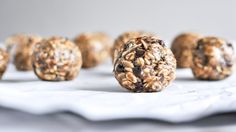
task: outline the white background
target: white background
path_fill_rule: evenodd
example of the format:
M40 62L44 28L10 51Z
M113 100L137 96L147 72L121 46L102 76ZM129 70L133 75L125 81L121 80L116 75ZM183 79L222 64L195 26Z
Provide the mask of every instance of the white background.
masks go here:
M236 9L236 0L0 0L0 40L2 40L9 35L16 33L36 33L44 36L59 35L72 38L79 33L87 31L103 31L108 32L111 36L115 37L121 33L128 30L145 30L154 32L164 40L170 40L179 33L185 31L191 31L201 33L205 35L214 35L229 39L235 39Z

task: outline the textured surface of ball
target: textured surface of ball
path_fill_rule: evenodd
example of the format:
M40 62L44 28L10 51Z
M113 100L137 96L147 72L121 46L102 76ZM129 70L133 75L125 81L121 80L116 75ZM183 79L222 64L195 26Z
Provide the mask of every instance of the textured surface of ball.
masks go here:
M34 47L32 59L33 68L35 73L40 79L50 81L56 81L71 80L75 78L79 73L82 63L82 59L81 54L79 49L74 43L67 39L60 37L51 37L51 38L43 40L39 43L37 43Z
M234 50L232 44L222 39L215 37L206 37L199 40L196 47L193 51L193 61L192 70L194 75L197 79L208 80L221 80L229 76L233 73L235 57L234 54Z
M173 54L170 49L166 47L163 41L155 37L149 36L142 36L144 37L139 37L131 40L124 44L122 48L122 52L119 53L118 57L114 63L114 73L115 77L118 81L121 86L131 91L136 92L155 92L163 90L166 87L175 79L176 61Z
M126 32L122 34L116 38L112 47L111 53L112 61L113 63L116 57L117 59L117 57L119 53L120 51L121 53L122 46L131 39L139 37L144 36L150 35L152 33L148 33L140 31L129 31L131 32Z
M201 38L201 36L197 34L193 33L184 33L182 34L181 34L174 39L171 46L171 49L173 53L174 54L177 61L177 67L180 68L190 68L192 64L192 51L197 44L197 40Z
M107 34L103 33L84 33L75 38L75 42L76 44L79 48L81 50L83 62L82 67L85 68L90 68L95 67L102 63L107 59L110 57L110 53L112 40Z
M22 71L28 71L32 70L32 64L31 59L34 45L42 40L42 38L38 36L28 35L22 35L19 40L17 44L16 44L14 48L15 48L13 52L13 62L17 70Z

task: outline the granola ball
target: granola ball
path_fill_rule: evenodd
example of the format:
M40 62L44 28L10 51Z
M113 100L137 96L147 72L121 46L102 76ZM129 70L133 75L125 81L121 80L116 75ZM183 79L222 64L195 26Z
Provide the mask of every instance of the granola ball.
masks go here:
M197 46L194 48L193 53L193 60L192 71L195 77L195 78L205 80L220 80L224 79L232 74L234 67L234 61L235 59L234 54L234 50L232 44L222 39L215 37L206 37L199 40L198 39Z
M28 71L32 70L32 64L31 60L33 49L32 49L35 44L41 41L41 37L37 36L29 35L25 35L23 36L19 36L21 37L15 46L13 58L13 62L17 70L22 71Z
M26 36L25 34L15 34L11 36L10 35L7 39L6 37L5 44L7 52L14 52L12 51L19 43L23 43L24 40Z
M67 39L60 37L50 37L52 38L42 40L40 43L38 43L34 46L32 60L33 68L35 73L40 79L50 81L56 81L71 80L75 78L79 73L82 64L82 60L81 53L78 47L72 42Z
M171 81L175 79L176 61L172 52L169 48L166 47L163 41L153 36L145 36L141 37L135 38L129 41L122 46L122 52L119 53L118 57L114 63L114 74L116 79L117 79L121 86L133 92L156 92L162 90L169 85Z
M4 43L5 43L6 51L11 54L14 55L15 49L16 48L18 44L26 43L27 39L30 37L36 39L40 39L41 41L41 37L37 35L23 34L15 34L11 36L10 36L7 38L6 39Z
M124 44L130 40L130 39L139 37L147 35L151 35L151 33L148 33L140 31L134 31L130 32L126 32L122 34L116 39L115 40L112 48L111 51L112 62L116 61L115 60L115 58L117 58L119 52L121 52L121 49Z
M0 79L1 79L5 71L6 71L9 58L9 57L8 53L4 50L0 48Z
M111 39L107 34L103 33L84 33L76 37L75 42L81 51L82 55L83 64L82 65L83 68L91 68L96 66L102 63L107 59L109 58L110 51L111 45Z
M180 68L190 68L192 64L192 51L195 46L196 46L197 40L201 38L201 36L197 34L193 33L183 33L176 37L172 43L171 49L177 61L177 67Z

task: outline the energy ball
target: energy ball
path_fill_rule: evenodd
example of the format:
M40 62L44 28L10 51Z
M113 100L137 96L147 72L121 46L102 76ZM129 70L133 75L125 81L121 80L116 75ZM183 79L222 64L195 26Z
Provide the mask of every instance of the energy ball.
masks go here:
M32 70L32 64L31 60L33 49L32 49L35 44L41 41L41 37L37 36L29 35L24 35L26 36L21 36L17 45L15 46L13 58L13 62L15 66L18 71L28 71Z
M133 31L131 32L126 32L122 34L115 40L112 48L111 51L112 62L114 62L118 55L121 50L122 46L131 39L143 36L151 35L151 33L148 33L140 31Z
M9 58L9 57L8 53L4 50L0 48L0 79L1 79L5 71L6 71Z
M224 79L232 74L234 67L234 59L235 61L234 50L232 44L222 39L215 37L206 37L199 40L198 39L197 46L194 48L193 53L193 60L192 71L195 77L195 78L203 80L220 80Z
M201 38L201 36L197 34L193 33L183 33L176 37L172 43L171 49L177 61L177 67L180 68L190 68L192 64L192 51L195 46L196 46L197 40Z
M82 64L82 60L81 53L78 47L72 42L67 39L60 37L50 37L52 38L42 40L41 42L36 44L34 47L32 58L33 69L35 73L40 79L50 81L58 81L71 80L75 78L79 73Z
M14 34L16 35L9 36L5 41L5 45L8 53L9 52L10 53L14 51L12 51L19 43L23 43L26 36L25 34Z
M119 53L118 57L114 63L114 73L115 77L118 81L121 86L133 92L156 92L162 90L169 85L171 81L175 79L176 61L172 52L169 48L166 47L163 41L152 36L145 36L141 37L135 38L129 41L122 46L122 52Z
M96 66L102 63L107 59L109 58L111 45L112 41L110 37L107 34L103 33L84 33L75 38L75 42L81 51L82 55L83 65L82 63L82 68L91 68Z

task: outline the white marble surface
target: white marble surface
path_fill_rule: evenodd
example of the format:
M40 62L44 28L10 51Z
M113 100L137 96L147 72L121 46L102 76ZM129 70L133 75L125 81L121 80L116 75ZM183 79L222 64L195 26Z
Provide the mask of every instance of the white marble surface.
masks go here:
M155 119L173 122L185 122L194 120L217 113L236 111L236 80L235 82L236 76L235 74L223 81L199 81L194 79L190 70L177 70L177 79L168 87L164 91L156 93L131 93L120 87L116 80L113 78L111 64L107 63L94 69L86 70L82 70L77 79L73 81L61 82L53 82L41 81L31 72L16 72L13 67L9 68L0 84L0 106L35 114L43 114L52 113L60 111L69 111L82 116L90 120L97 121L105 120L137 118L148 119Z
M236 126L236 114L219 115L206 118L192 122L188 123L181 123L175 124L154 120L137 119L125 120L106 121L102 121L96 122L87 120L81 117L68 112L58 113L43 115L34 115L26 113L8 109L0 108L0 132L141 132L145 131L152 132L209 132L235 132Z

